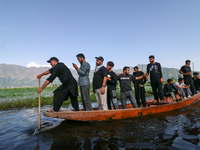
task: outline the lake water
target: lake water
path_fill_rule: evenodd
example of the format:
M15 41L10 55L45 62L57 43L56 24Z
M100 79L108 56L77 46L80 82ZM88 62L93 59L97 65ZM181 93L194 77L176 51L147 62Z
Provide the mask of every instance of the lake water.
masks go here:
M34 134L38 124L38 108L22 109L17 109L5 111L0 111L0 150L32 150L30 149L42 150L52 149L53 150L62 149L71 150L84 149L88 150L92 149L99 150L126 150L162 150L160 149L167 150L167 149L174 150L180 149L191 150L200 150L200 102L182 109L150 116L145 116L140 118L136 118L114 121L89 123L70 121L65 121L60 119L44 117L42 114L42 123L44 127L42 132ZM42 111L50 109L50 105L42 107Z

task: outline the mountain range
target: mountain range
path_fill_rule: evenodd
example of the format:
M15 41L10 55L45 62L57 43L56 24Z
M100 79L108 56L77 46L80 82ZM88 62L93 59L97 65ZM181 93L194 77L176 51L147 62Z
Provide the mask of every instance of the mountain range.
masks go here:
M38 67L40 68L32 67L28 68L23 66L6 64L0 64L0 88L17 87L37 87L38 85L38 80L36 77L36 75L40 74L49 69L51 68L46 67ZM169 78L173 78L178 79L179 69L162 67L163 75L164 80L167 80ZM140 64L136 66L138 66L140 71L146 72L146 64ZM78 77L76 70L70 68L71 71L76 80ZM49 75L42 77L41 81L41 85L43 84L48 77ZM50 85L56 85L61 84L59 80L57 79ZM92 81L94 69L93 68L90 72L90 81ZM114 69L112 70L116 73L122 73L122 69ZM133 67L130 67L130 74L134 73L133 72Z

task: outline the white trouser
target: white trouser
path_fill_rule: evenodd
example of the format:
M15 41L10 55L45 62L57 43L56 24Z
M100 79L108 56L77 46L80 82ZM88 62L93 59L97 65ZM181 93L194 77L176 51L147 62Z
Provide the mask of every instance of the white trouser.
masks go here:
M103 94L101 94L101 88L99 89L95 89L95 94L98 105L99 104L98 108L100 109L98 110L108 110L107 101L107 85L105 88L105 93Z

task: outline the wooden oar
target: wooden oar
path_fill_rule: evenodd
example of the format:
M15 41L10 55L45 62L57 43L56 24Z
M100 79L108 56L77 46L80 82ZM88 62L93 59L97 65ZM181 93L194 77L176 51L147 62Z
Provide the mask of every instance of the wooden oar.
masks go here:
M40 131L41 127L41 105L40 92L39 94L39 110L38 123L38 128ZM39 89L40 87L40 79L38 79L39 83Z

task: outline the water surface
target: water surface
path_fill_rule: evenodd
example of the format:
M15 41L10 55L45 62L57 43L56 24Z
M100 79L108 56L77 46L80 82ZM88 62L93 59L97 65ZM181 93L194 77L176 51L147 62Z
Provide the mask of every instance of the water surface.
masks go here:
M19 150L34 149L40 150L47 149L65 149L69 150L84 149L88 150L93 149L97 150L118 149L149 150L166 149L175 150L179 149L192 150L200 150L200 102L182 109L150 116L144 116L139 118L135 118L115 121L99 122L88 123L72 121L67 121L60 119L44 117L42 114L42 123L47 129L38 134L34 134L38 124L38 108L7 110L9 111L0 111L0 149L21 149ZM48 110L52 106L42 106L42 111Z

